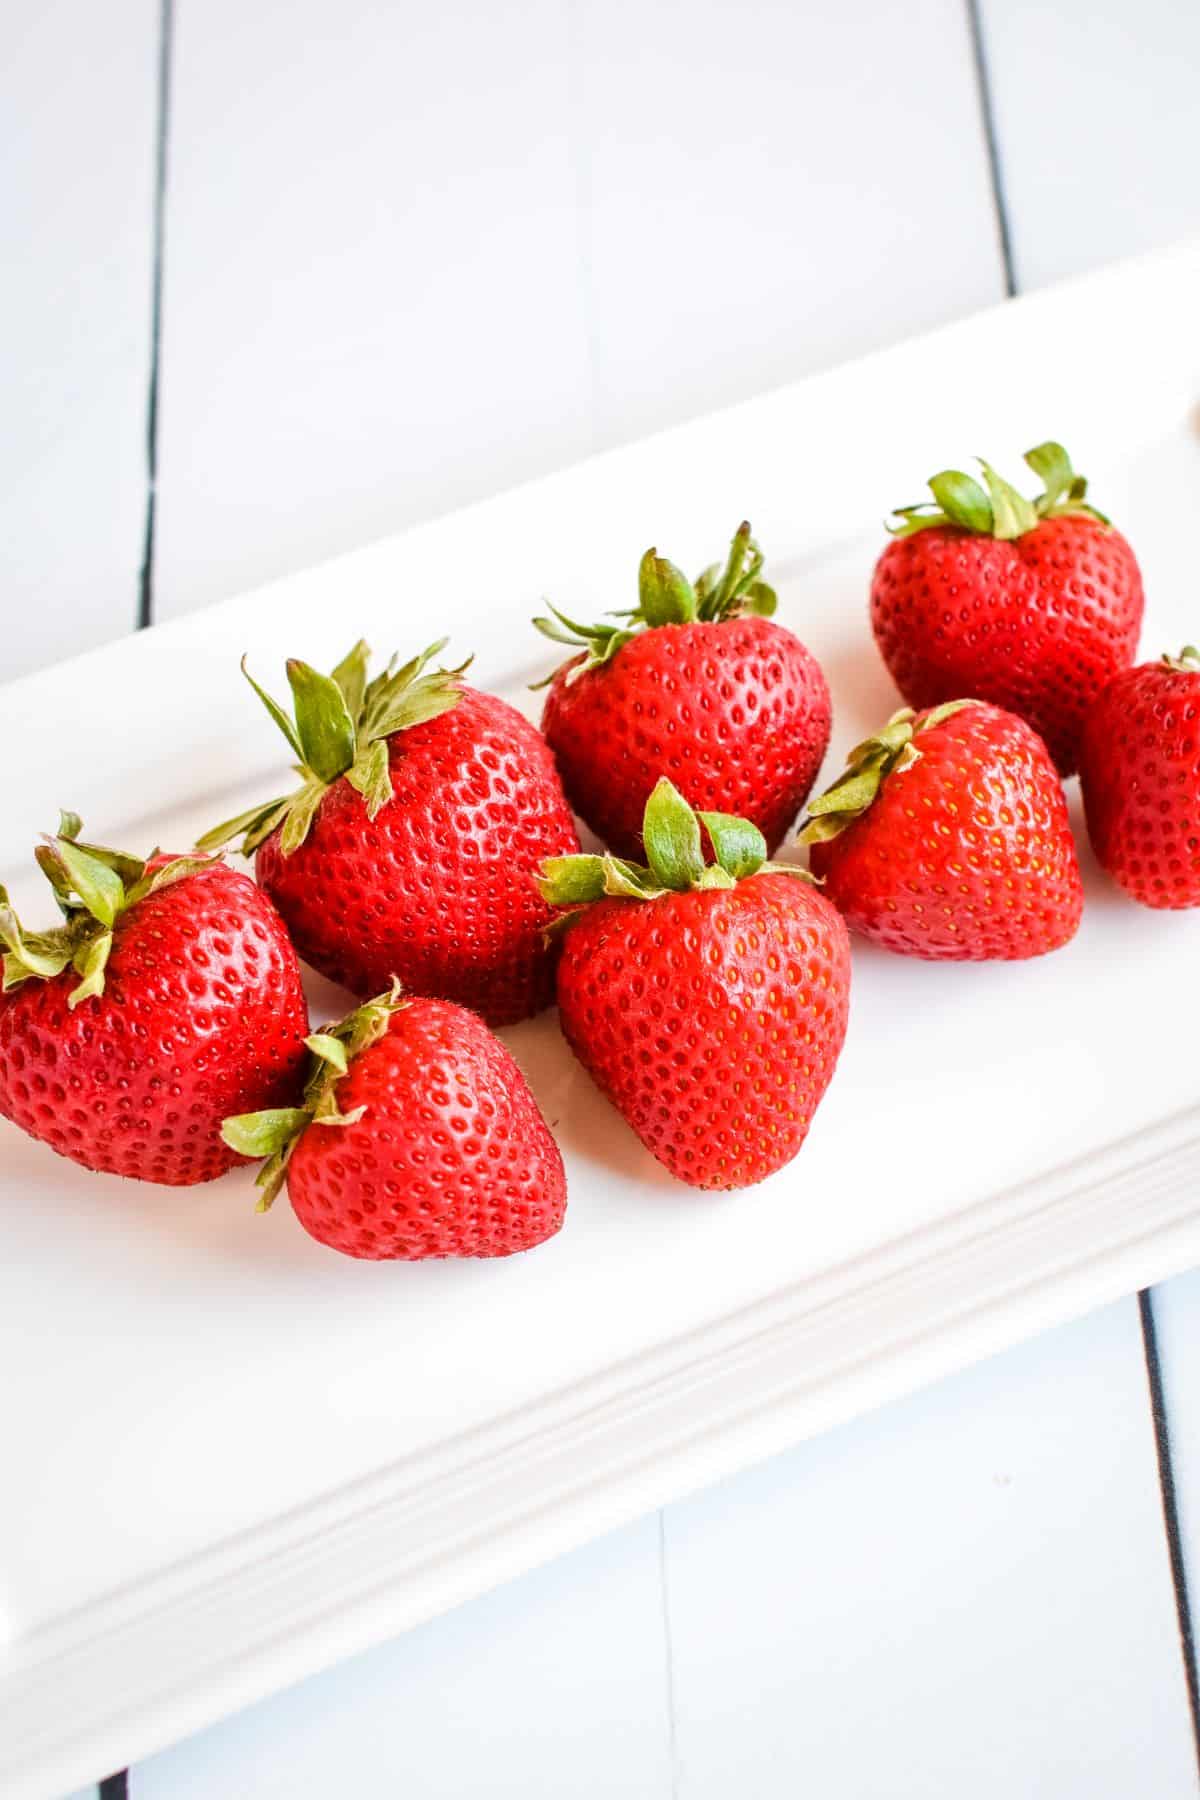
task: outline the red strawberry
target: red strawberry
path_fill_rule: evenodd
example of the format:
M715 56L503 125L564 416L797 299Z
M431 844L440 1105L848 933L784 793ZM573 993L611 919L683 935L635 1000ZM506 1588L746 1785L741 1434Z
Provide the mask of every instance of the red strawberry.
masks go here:
M796 637L764 616L775 612L776 594L759 578L763 558L744 523L735 537L727 565L708 568L693 587L678 569L649 549L641 562L638 606L625 625L578 626L560 614L534 622L545 635L588 652L562 666L551 680L542 721L569 799L597 836L618 855L639 855L643 810L660 772L665 770L692 804L746 817L759 827L772 851L781 841L812 787L828 745L831 715L828 689L819 663Z
M367 682L368 647L360 642L329 678L295 660L287 665L295 702L295 723L252 682L300 760L303 785L293 796L251 809L200 840L211 849L242 833L245 854L257 850L257 879L279 908L302 959L362 997L381 990L397 975L409 990L459 1001L498 1025L527 1016L550 1003L554 962L543 935L549 914L529 878L544 856L570 852L579 842L549 753L538 731L504 701L461 684L458 671L424 671L445 640L404 666Z
M558 998L562 1028L577 1057L655 1157L680 1179L699 1188L723 1189L753 1185L792 1159L801 1147L841 1052L847 1024L850 970L848 939L838 912L810 885L804 869L768 864L763 836L753 824L720 813L695 814L668 780L660 779L646 806L643 827L648 867L605 855L551 859L543 867L542 892L557 905L570 906L558 975ZM699 822L705 825L717 861L705 866Z
M227 1119L223 1134L235 1151L269 1158L258 1178L265 1210L285 1180L293 1209L309 1235L346 1255L374 1260L501 1256L530 1248L558 1232L564 1218L566 1190L562 1158L522 1074L506 1049L474 1013L456 1005L432 999L402 1000L396 988L307 1040L313 1053L303 1106Z
M1179 909L1200 905L1200 651L1189 645L1179 656L1125 670L1105 688L1087 716L1080 752L1080 775L1089 833L1098 861L1133 898L1150 907Z
M891 951L938 960L1026 959L1059 948L1075 935L1083 905L1082 884L1062 787L1044 744L1023 720L990 704L959 700L918 715L906 709L851 752L846 773L812 805L801 840L812 844L811 863L828 896L853 928Z
M1086 486L1060 445L1047 442L1024 458L1046 486L1032 504L982 463L988 492L962 472L945 471L929 481L936 503L899 509L897 535L876 564L871 593L871 620L880 651L904 699L915 708L929 708L968 692L1021 715L1042 735L1064 777L1076 768L1080 733L1089 705L1112 676L1133 661L1142 620L1143 594L1139 568L1128 542L1085 501Z
M303 1075L307 1015L296 958L275 909L249 878L210 858L152 858L148 863L79 842L78 817L64 814L58 838L48 838L36 855L55 892L65 922L46 933L25 933L0 888L0 938L7 947L0 1011L0 1114L84 1167L171 1185L187 1185L215 1178L239 1160L221 1140L220 1125L231 1110L286 1105L297 1095Z

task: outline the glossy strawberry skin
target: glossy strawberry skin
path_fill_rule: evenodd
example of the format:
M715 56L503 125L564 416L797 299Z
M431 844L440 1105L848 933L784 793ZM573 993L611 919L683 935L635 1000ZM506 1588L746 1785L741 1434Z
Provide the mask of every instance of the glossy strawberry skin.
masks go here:
M538 896L532 877L544 857L573 853L579 843L551 756L537 729L496 696L465 688L453 709L389 739L389 767L394 796L371 821L361 795L342 777L327 790L303 844L285 858L277 832L257 852L256 875L285 920L301 959L363 998L386 989L397 975L409 992L443 997L471 1007L495 1025L529 1016L549 1004L553 991L553 955L542 935L551 911Z
M1012 960L1033 957L1061 947L1075 935L1083 910L1082 882L1061 784L1045 745L1023 720L992 705L972 705L916 735L920 758L911 768L888 775L872 805L837 837L811 846L810 865L853 929L893 952L935 960Z
M1132 549L1120 533L1086 516L1051 517L1015 540L1002 541L949 526L930 527L892 542L878 559L871 588L871 620L877 643L896 684L908 704L920 710L969 695L1018 713L1043 737L1064 777L1077 767L1079 737L1089 706L1109 680L1133 661L1144 607L1141 576Z
M212 1179L242 1160L220 1140L220 1125L229 1114L290 1105L297 1101L306 1063L307 1014L296 958L276 911L248 877L218 864L154 893L117 919L102 994L82 1001L72 1012L67 1000L79 977L69 970L49 981L29 980L0 997L0 1112L25 1131L86 1168L179 1187Z
M352 1257L376 1260L503 1256L531 1248L558 1232L563 1221L567 1191L561 1154L513 1057L474 1013L447 1002L417 999L393 1014L386 1035L356 1056L336 1093L343 1114L364 1105L365 1116L348 1127L309 1125L292 1154L287 1177L290 1201L302 1225L317 1241Z
M831 717L829 691L819 663L793 633L756 615L724 621L665 625L637 633L609 662L569 681L571 664L557 674L548 692L542 723L571 804L606 846L625 858L640 855L642 811L658 777L666 774L694 807L748 818L761 829L770 852L779 844L810 791L828 746Z
M1168 910L1200 906L1200 672L1157 664L1142 664L1115 677L1089 712L1081 745L1080 774L1089 835L1099 863L1129 895L1144 905Z
M561 1026L577 1057L655 1157L677 1178L701 1189L729 1189L757 1183L792 1159L802 1145L840 1054L847 1026L850 968L848 937L838 913L815 889L790 874L754 876L729 890L687 891L640 903L608 898L591 905L567 930L557 979Z

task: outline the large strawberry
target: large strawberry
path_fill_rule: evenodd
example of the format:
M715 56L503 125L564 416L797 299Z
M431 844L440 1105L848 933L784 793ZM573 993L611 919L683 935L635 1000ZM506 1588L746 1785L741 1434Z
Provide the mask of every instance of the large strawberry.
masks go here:
M383 990L397 975L409 990L468 1004L494 1024L517 1021L550 1003L554 961L542 933L550 915L530 879L544 856L570 852L578 841L550 753L537 730L505 701L462 684L459 671L428 670L444 639L404 666L367 681L368 649L361 641L329 677L296 660L286 666L294 698L294 721L249 678L298 758L302 785L293 795L251 809L200 840L209 849L240 835L245 854L257 851L257 879L281 912L302 959L361 997Z
M1179 909L1200 905L1200 650L1188 645L1179 655L1123 671L1107 686L1088 714L1081 743L1080 776L1089 834L1098 861L1133 898L1150 907Z
M1127 540L1085 501L1086 488L1061 445L1046 442L1024 458L1045 486L1032 503L982 463L986 489L962 471L945 471L930 480L934 502L897 510L896 536L876 564L871 591L871 621L881 653L904 699L916 709L932 707L968 693L1020 714L1040 733L1064 776L1076 768L1079 737L1088 706L1113 675L1133 661L1142 620L1143 594L1139 568Z
M1082 884L1062 787L1045 745L1023 720L990 704L959 700L918 715L906 708L851 752L847 770L811 807L801 840L811 844L811 866L851 927L890 950L933 960L1025 959L1059 948L1076 933L1083 906Z
M307 1016L296 958L276 911L251 880L215 859L154 857L147 862L78 841L81 821L69 813L36 853L64 916L60 926L45 932L25 932L0 888L0 938L7 947L0 1010L0 1114L84 1167L171 1185L187 1185L217 1177L239 1159L220 1137L221 1122L231 1111L291 1104L301 1089Z
M626 858L640 855L643 809L660 773L665 771L693 805L746 817L760 828L772 852L784 836L812 787L828 745L831 715L829 691L819 663L794 635L771 620L777 596L761 578L762 556L744 523L734 537L727 563L706 569L695 585L651 548L641 560L638 607L620 623L579 626L560 613L534 622L547 637L585 649L552 676L542 721L572 805L606 846Z
M699 1188L722 1189L753 1185L789 1161L801 1147L841 1051L847 1024L850 971L848 939L841 918L799 867L771 865L762 833L750 822L714 812L695 813L668 779L661 779L650 796L643 821L647 866L604 855L552 859L543 867L542 891L550 902L567 908L557 994L563 1031L578 1058L656 1158L680 1179ZM705 864L701 822L717 860Z
M240 1154L268 1158L258 1178L264 1211L285 1181L293 1208L303 1227L318 1241L350 1256L378 1260L500 1256L531 1248L559 1231L567 1196L562 1158L522 1074L508 1051L475 1014L451 1002L403 998L395 987L307 1040L313 1056L302 1106L231 1117L224 1125L225 1141Z

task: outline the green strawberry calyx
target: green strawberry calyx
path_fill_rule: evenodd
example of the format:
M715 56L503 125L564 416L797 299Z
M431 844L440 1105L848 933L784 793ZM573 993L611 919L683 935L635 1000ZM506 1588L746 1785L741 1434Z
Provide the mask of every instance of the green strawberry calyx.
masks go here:
M76 813L62 812L57 835L47 835L35 851L36 860L51 886L64 922L44 932L24 931L5 889L0 885L0 943L5 947L2 959L2 991L7 992L30 979L51 980L70 968L80 977L68 996L69 1009L103 993L116 920L152 894L214 865L211 856L163 858L156 852L146 861L100 846L78 842L83 823Z
M389 991L361 1005L339 1021L304 1039L311 1058L300 1107L277 1108L225 1118L221 1128L222 1141L242 1156L265 1160L255 1180L260 1192L257 1211L267 1211L284 1183L288 1165L297 1143L310 1125L346 1128L358 1122L366 1112L365 1105L343 1112L337 1104L337 1087L356 1057L387 1034L391 1017L408 1004L397 980Z
M953 526L977 535L1012 541L1031 531L1046 518L1083 515L1107 527L1110 521L1086 501L1087 479L1075 473L1069 455L1060 443L1049 441L1028 451L1023 459L1043 484L1043 492L1030 501L1008 482L986 461L977 458L984 478L983 485L961 470L943 470L928 480L934 501L894 509L886 528L895 536L906 537L931 527Z
M213 829L198 841L198 849L217 849L240 837L242 853L248 856L277 829L285 858L302 845L327 789L343 775L362 796L371 820L392 797L387 739L415 725L437 717L455 707L461 694L460 679L471 659L452 670L428 667L449 640L442 638L402 666L394 656L382 674L368 681L370 649L361 639L328 676L293 658L285 665L294 702L291 716L257 683L242 658L242 672L299 760L294 766L302 785L289 795L253 807Z
M638 901L653 901L673 893L734 888L738 883L764 873L783 873L811 882L814 878L801 866L768 861L766 841L752 822L722 813L694 810L666 777L661 777L645 804L642 833L648 861L643 865L605 853L551 857L542 863L537 883L541 895L551 906L573 909L555 923L569 922L579 909L605 896ZM704 860L702 826L715 856L711 863Z
M1177 656L1163 655L1162 662L1165 667L1179 673L1200 673L1200 649L1192 645L1186 645Z
M974 701L966 699L945 703L919 716L910 707L898 710L878 733L855 746L848 754L846 770L823 794L809 803L808 816L797 838L802 845L823 842L836 837L865 813L877 797L885 780L916 765L922 754L917 741L922 733L944 722Z
M775 590L760 578L765 556L753 538L750 523L742 522L733 538L726 562L709 565L694 583L652 547L643 555L639 569L638 605L626 613L612 613L610 617L627 623L584 625L571 619L547 602L552 617L536 616L532 623L547 639L587 652L582 658L572 657L534 687L547 686L563 668L569 670L565 680L571 684L589 670L606 665L638 632L670 624L717 623L749 613L769 618L778 605Z

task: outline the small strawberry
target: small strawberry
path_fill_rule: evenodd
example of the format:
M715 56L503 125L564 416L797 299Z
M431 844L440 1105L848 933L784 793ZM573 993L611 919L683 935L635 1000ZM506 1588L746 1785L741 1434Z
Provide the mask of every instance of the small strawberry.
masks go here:
M1080 752L1080 776L1089 834L1098 861L1133 898L1150 907L1180 909L1200 905L1200 651L1188 645L1179 656L1125 670L1109 683L1087 715Z
M604 855L549 859L542 869L542 892L554 905L569 907L557 983L560 1021L574 1053L654 1156L682 1181L707 1189L736 1188L760 1181L796 1156L834 1071L847 1025L850 966L847 932L836 910L814 889L804 869L769 864L763 834L750 822L714 812L696 813L664 777L646 802L643 827L648 867ZM702 852L701 821L717 860L706 866Z
M295 706L295 722L248 677L298 758L302 785L293 795L251 809L200 840L212 849L240 835L245 855L257 851L257 879L277 906L303 960L363 998L386 987L395 972L409 990L467 1003L495 1025L520 1019L550 1003L554 963L542 932L550 915L529 878L544 857L576 849L578 840L549 751L537 730L505 701L462 684L459 671L426 670L444 639L404 666L367 681L369 650L361 641L329 677L296 660L286 665Z
M881 653L904 699L916 709L933 707L967 692L1021 715L1042 735L1064 777L1076 768L1079 738L1088 706L1112 676L1133 660L1144 610L1139 568L1127 540L1085 501L1087 481L1076 475L1063 447L1048 442L1030 451L1024 459L1044 484L1044 492L1032 503L982 462L987 491L962 471L945 471L929 481L935 503L897 509L896 536L876 564L871 591L871 621Z
M691 804L746 817L761 830L771 851L780 843L810 791L828 745L831 715L829 691L819 663L793 634L768 620L776 605L775 592L760 579L763 557L744 523L735 536L727 563L706 569L694 587L679 570L650 548L640 564L638 605L624 624L578 626L559 613L533 621L545 636L586 650L563 665L551 679L542 722L572 806L613 853L630 858L640 854L643 810L660 772L665 770Z
M403 998L395 987L307 1040L313 1056L302 1106L253 1113L225 1120L225 1142L241 1155L269 1158L258 1177L264 1211L285 1182L297 1219L316 1240L351 1257L379 1260L502 1256L531 1248L559 1231L567 1202L563 1160L520 1070L509 1053L475 1014L450 1002Z
M298 1093L303 1073L307 1014L296 958L276 911L250 879L211 858L134 858L79 842L79 817L64 813L58 837L48 837L35 854L63 913L63 924L46 932L24 932L0 887L0 939L6 946L0 1007L0 1114L82 1166L168 1185L188 1185L217 1177L239 1159L221 1140L220 1125L231 1110L287 1105Z
M958 700L918 715L906 708L850 753L847 771L811 807L800 840L811 844L811 867L852 928L891 951L938 960L1024 959L1057 949L1072 939L1084 905L1081 879L1062 788L1045 745L1023 720L990 704Z

